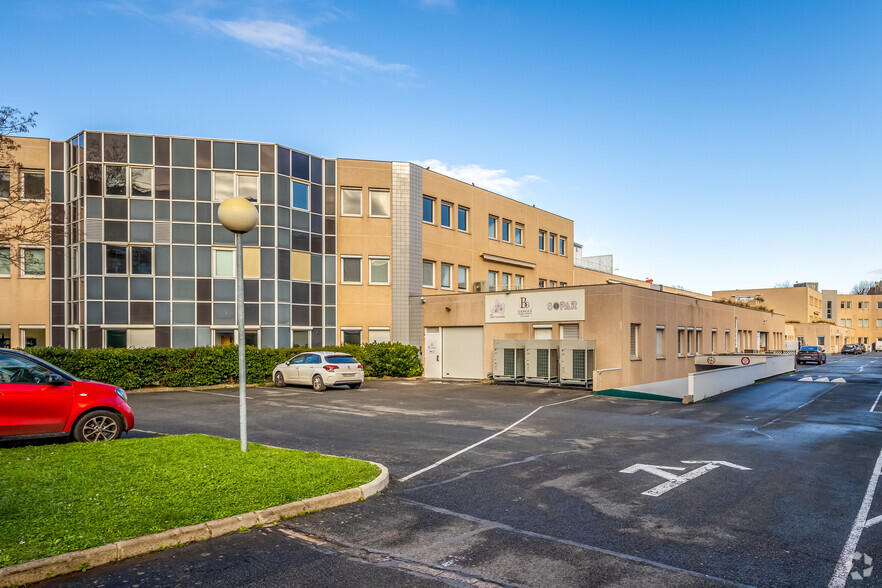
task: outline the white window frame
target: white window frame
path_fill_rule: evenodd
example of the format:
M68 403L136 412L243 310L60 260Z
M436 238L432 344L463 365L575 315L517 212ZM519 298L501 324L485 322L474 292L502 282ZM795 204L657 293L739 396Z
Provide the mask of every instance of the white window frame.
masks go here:
M549 233L549 237L548 252L552 254L556 254L556 243L557 235L554 233Z
M423 195L423 209L421 212L423 216L423 222L425 223L435 225L436 216L435 212L436 199L427 195ZM428 201L431 205L430 209L431 211L431 220L426 220L424 215L425 211L425 203Z
M497 287L499 276L499 272L496 270L488 270L487 280L489 291L494 292L492 291L497 291Z
M453 203L441 200L438 213L438 223L440 227L449 229L453 229L454 225L457 221L453 218L456 213L456 208ZM449 224L443 224L443 208L447 208L449 212L448 215Z
M362 255L340 255L340 283L346 285L360 285L363 281ZM346 278L345 265L344 260L358 260L359 276L357 281L353 280L347 280Z
M229 171L212 171L212 192L211 196L213 202L222 202L231 197L234 197L237 193L237 184L235 176L235 172ZM232 193L228 196L222 198L218 196L217 189L217 178L220 176L226 177L228 176L232 178ZM154 189L153 197L155 198L156 194ZM154 185L155 183L155 174L154 176Z
M656 325L656 359L665 359L664 339L665 325Z
M382 188L369 188L368 192L369 200L369 217L380 218L391 218L391 194L390 190ZM388 214L379 214L374 211L375 196L380 197L384 197Z
M363 192L362 188L352 187L340 187L340 215L344 217L363 217ZM359 194L358 203L358 212L347 212L344 205L346 201L344 197L344 192L356 192Z
M457 216L456 223L456 227L459 232L469 233L470 228L470 208L458 205L457 204L456 210ZM465 228L460 228L459 216L461 211L465 213Z
M545 244L547 235L547 231L543 230L539 230L539 251L545 251L546 249L545 250L546 245Z
M457 265L457 289L467 291L469 290L469 274L470 266ZM460 280L461 273L464 273L464 280Z
M368 327L368 343L372 343L376 342L385 343L391 342L391 331L389 327ZM384 341L376 341L373 333L385 333Z
M389 256L369 256L369 285L389 285L391 282L391 264ZM374 261L386 261L386 270L387 276L386 281L378 281L374 279Z
M640 360L640 323L630 323L629 336L629 354L631 360Z
M519 246L523 246L523 236L525 228L523 224L519 223L515 223L514 232L514 243Z
M488 215L488 238L495 240L497 240L498 236L499 224L499 217L494 215Z
M44 246L24 245L19 245L20 277L26 279L45 279L47 275L48 261L46 253L46 249ZM26 266L25 259L27 251L43 251L43 274L25 274Z
M678 327L677 340L677 357L685 357L684 350L685 347L684 342L686 336L685 327Z
M19 176L21 185L20 186L20 197L22 201L33 202L46 202L47 175L48 175L44 169L34 168L21 168ZM25 176L28 174L38 174L36 173L43 175L43 193L41 198L27 198L25 192Z
M501 274L502 280L501 287L503 291L507 291L511 289L512 279L512 274L504 272Z
M358 333L359 337L359 344L363 343L363 327L340 327L340 341L341 345L344 344L344 337L345 333Z
M515 290L520 290L524 289L524 284L525 276L516 274L515 277Z
M0 245L0 256L7 258L8 270L4 273L0 273L0 277L5 278L11 277L12 267L12 260L11 253L12 249L10 245L5 245Z
M566 244L567 240L566 237L559 236L559 249L558 254L565 257L567 256L566 249Z
M701 354L701 338L703 330L702 328L695 328L695 355Z
M427 260L423 259L422 262L422 288L435 288L435 266L436 262L431 260ZM431 283L429 284L426 283L426 267L431 265Z
M512 238L512 221L508 219L503 218L501 221L501 228L500 237L501 241L506 243L510 243Z
M211 258L212 266L212 277L219 278L235 278L237 274L236 271L236 257L234 249L229 249L216 247L212 249L212 260ZM219 275L217 269L217 255L222 252L230 254L232 262L232 271L230 275Z
M441 262L440 267L440 280L439 284L441 289L452 290L452 284L453 264ZM444 281L445 271L445 267L447 270L447 284L445 285Z

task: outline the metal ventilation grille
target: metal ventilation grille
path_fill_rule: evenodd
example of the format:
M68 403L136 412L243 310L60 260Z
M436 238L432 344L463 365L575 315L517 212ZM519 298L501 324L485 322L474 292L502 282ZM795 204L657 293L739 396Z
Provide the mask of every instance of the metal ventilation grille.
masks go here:
M511 348L504 348L503 369L503 374L506 376L515 376L515 349Z
M574 349L572 353L572 373L573 379L577 379L582 380L586 378L586 351L582 349Z
M536 349L537 357L537 377L542 378L548 378L549 372L549 349Z
M169 244L171 241L171 222L155 222L155 233L154 237L157 244Z

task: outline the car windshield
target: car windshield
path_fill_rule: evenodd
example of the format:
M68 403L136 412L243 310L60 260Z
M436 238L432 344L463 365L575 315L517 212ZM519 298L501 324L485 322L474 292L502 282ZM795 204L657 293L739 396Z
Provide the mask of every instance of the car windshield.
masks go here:
M328 356L325 360L329 363L358 363L354 357L346 355L335 355L333 356Z

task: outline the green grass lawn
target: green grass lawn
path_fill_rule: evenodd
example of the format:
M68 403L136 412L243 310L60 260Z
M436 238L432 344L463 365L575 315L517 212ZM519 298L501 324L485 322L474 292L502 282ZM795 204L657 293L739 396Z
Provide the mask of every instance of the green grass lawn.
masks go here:
M374 479L381 471L368 462L250 444L246 453L240 452L240 442L201 435L185 435L95 443L76 443L0 448L0 567L101 545L174 528L226 517L359 486Z

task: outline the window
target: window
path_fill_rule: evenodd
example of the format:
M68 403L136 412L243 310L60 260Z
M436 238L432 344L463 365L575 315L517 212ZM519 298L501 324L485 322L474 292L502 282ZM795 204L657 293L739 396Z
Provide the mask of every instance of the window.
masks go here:
M701 351L701 343L702 329L696 329L695 334L695 353L700 355Z
M8 168L0 168L0 198L4 199L8 199L10 194L10 173Z
M125 274L127 270L127 248L123 246L106 245L105 250L105 272L109 274Z
M539 279L538 282L538 287L541 288L545 288L546 284L546 280L544 279Z
M538 243L540 252L545 250L546 232L547 231L541 230L540 229L539 234L539 241Z
M841 319L840 320L840 326L845 327L845 319L843 318Z
M131 170L131 196L136 197L151 197L153 192L152 185L152 168L137 168L133 167Z
M11 249L9 245L0 246L0 277L9 277L11 274Z
M677 353L681 358L684 354L684 345L685 331L684 327L678 327L677 342ZM728 330L727 335L728 337Z
M567 285L567 283L565 282L560 282L560 286L562 287L566 287Z
M389 327L368 327L369 335L369 342L374 343L390 343L390 331Z
M716 345L717 333L717 329L712 329L711 334L711 353L716 353Z
M309 184L293 180L291 181L291 204L292 208L296 208L304 210L309 210Z
M497 231L498 217L492 216L488 216L488 237L491 239L497 239Z
M341 188L341 216L362 216L362 192L360 188Z
M559 240L559 254L562 256L566 256L566 238L564 237L560 237Z
M442 289L451 289L452 273L452 265L447 263L441 263L440 267L441 271L440 281L440 285Z
M550 288L554 288L557 287L557 282L554 280L550 280L549 282L549 286Z
M488 276L487 283L490 291L496 291L497 289L498 275L498 271L488 270Z
M882 327L882 319L877 319L876 322L876 326L878 327ZM0 266L0 273L2 273L2 266ZM2 259L0 259L0 263L2 263ZM1 253L0 253L1 256L3 254Z
M846 319L846 325L847 327L851 327L852 325L852 319L848 318L850 319Z
M502 221L502 233L501 237L503 242L510 242L510 233L511 221L504 219Z
M106 333L106 348L120 348L125 349L127 346L126 329L108 329L104 332Z
M463 290L468 290L468 284L469 268L466 266L458 266L457 270L458 274L457 275L458 281L457 285L458 289Z
M152 249L149 247L131 247L131 273L139 275L148 274L148 275L152 273Z
M435 288L435 283L434 279L435 277L435 262L431 261L423 260L422 283L423 287L428 288Z
M386 218L390 217L390 194L389 190L373 189L369 189L369 199L370 203L369 210L369 216L376 217L382 217Z
M633 360L639 359L639 329L640 325L632 323L630 326L630 358Z
M361 328L342 328L341 331L342 336L341 336L343 344L348 344L361 345Z
M524 276L522 275L515 275L515 289L518 290L522 290L524 287Z
M515 225L515 245L523 245L523 233L524 229L523 225L519 223Z
M234 173L230 172L222 172L216 171L214 174L214 190L213 199L216 201L223 201L234 196Z
M555 253L556 241L556 234L550 232L549 237L549 242L548 244L550 253Z
M469 230L468 215L469 217L469 209L459 206L457 207L458 219L458 230L466 232Z
M214 249L214 277L235 277L234 254L234 250Z
M389 257L369 257L370 269L370 277L369 275L370 284L384 285L388 285L390 282L389 278L390 274L389 269L390 261Z
M127 169L125 166L105 165L105 195L119 195L124 196L128 194L126 173Z
M45 172L42 170L22 170L22 198L29 200L45 200Z
M882 301L878 301L880 302L877 302L877 309L882 309Z
M452 209L452 204L446 202L442 202L440 206L440 211L441 215L440 222L440 226L448 228L452 228L452 217L451 213Z
M511 274L507 273L502 273L502 290L507 291L511 289Z
M435 199L423 195L423 221L434 225L434 213Z
M42 247L24 247L20 247L21 252L22 276L31 277L45 277L45 249Z
M825 337L823 336L818 336L817 339L817 345L819 346L823 346L825 343Z
M724 333L724 352L728 353L730 346L730 330L726 329Z
M664 359L664 334L665 326L657 326L656 331L656 359Z
M241 198L257 201L259 195L259 177L255 175L241 175L237 174L236 177L236 195Z
M694 328L687 328L686 337L686 348L687 356L693 355L693 350Z
M357 284L361 284L361 256L341 256L341 283Z

